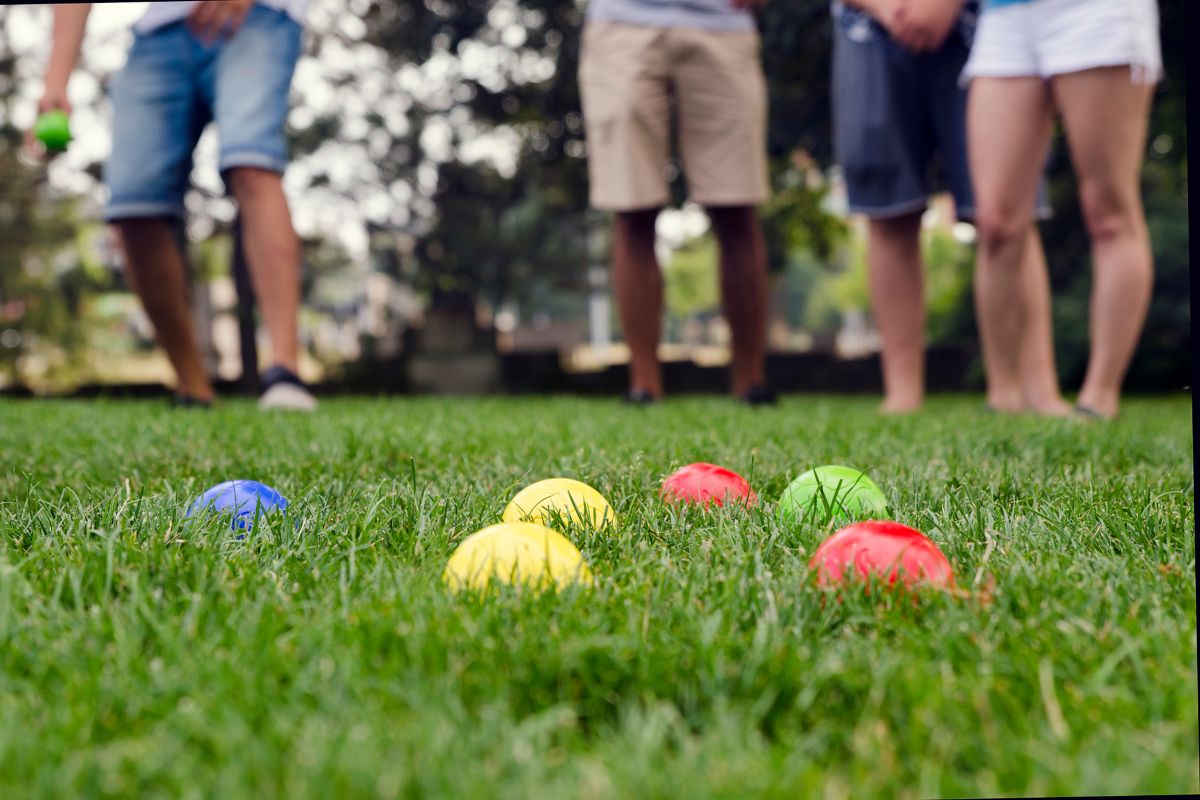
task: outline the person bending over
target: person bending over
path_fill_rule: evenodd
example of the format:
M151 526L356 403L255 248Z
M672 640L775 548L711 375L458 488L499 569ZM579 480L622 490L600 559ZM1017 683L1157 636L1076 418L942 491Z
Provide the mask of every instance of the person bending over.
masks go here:
M284 132L290 83L302 46L302 20L308 0L205 0L153 3L134 26L135 38L126 63L110 89L113 112L112 152L103 172L110 196L103 216L119 231L130 282L138 294L177 378L176 402L182 405L209 405L214 395L194 334L186 298L184 265L170 223L185 214L184 196L189 184L193 151L204 128L215 121L220 143L220 172L240 211L244 225L244 245L256 298L270 338L273 364L263 375L262 408L314 409L315 399L297 375L299 354L300 248L281 181L287 160ZM78 59L91 4L54 6L53 41L38 112L69 109L66 86Z

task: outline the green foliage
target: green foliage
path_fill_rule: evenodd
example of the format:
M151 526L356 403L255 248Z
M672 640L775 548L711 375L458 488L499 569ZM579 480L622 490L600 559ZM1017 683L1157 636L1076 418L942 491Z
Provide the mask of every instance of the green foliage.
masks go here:
M674 252L663 269L665 306L670 313L679 319L719 310L721 301L719 283L719 252L714 235L709 233L688 243Z
M767 243L769 272L776 273L782 271L791 255L800 252L809 252L822 261L832 261L839 247L847 241L849 230L844 220L827 212L823 205L827 195L827 186L815 180L809 180L808 170L801 170L785 161L776 163L774 168L776 189L761 211L765 238Z
M770 109L767 152L775 159L789 158L798 147L808 153L818 164L826 165L832 162L830 107L831 22L828 3L822 2L768 2L762 10L759 27L762 44L762 64L767 81Z
M784 272L774 280L773 293L777 299L777 305L792 328L814 334L827 334L835 332L841 323L841 316L831 293L831 286L836 277L836 266L818 259L808 250L802 249L791 253Z
M1112 426L982 415L979 398L934 400L927 413L900 422L875 414L875 398L817 397L752 411L722 399L677 400L656 408L621 409L605 399L328 400L318 415L261 415L250 402L229 402L202 413L171 411L164 403L0 402L0 779L0 797L220 797L881 798L1141 794L1200 791L1197 730L1195 525L1189 404L1185 398L1131 402ZM815 589L807 563L828 529L780 523L774 503L796 474L829 461L862 467L884 489L896 519L925 531L952 561L962 597L849 593L835 599ZM568 530L598 577L596 588L543 596L500 591L485 600L448 594L439 578L449 554L468 534L495 521L518 488L551 474L581 478L604 492L620 517L616 533ZM261 524L243 541L219 524L184 524L183 509L203 489L233 476L263 479L291 499L290 518ZM657 497L662 477L699 458L745 473L761 498L760 507L707 512L667 508Z
M301 113L292 115L291 145L309 173L307 191L319 197L345 195L369 225L402 228L418 240L411 278L426 298L476 296L496 306L514 300L522 311L565 313L581 308L586 268L604 255L588 242L607 226L587 209L586 147L576 79L584 6L574 0L489 0L350 0L322 7L310 41L333 105L316 102L296 83ZM823 211L824 191L807 177L798 149L823 168L831 162L829 107L830 24L828 3L767 3L759 23L770 104L768 148L774 197L762 210L770 269L788 299L787 314L818 331L836 324L838 304L862 303L863 277L847 249L844 225ZM1190 325L1186 213L1185 40L1182 4L1163 4L1161 33L1167 78L1160 87L1152 114L1144 184L1158 276L1150 317L1130 378L1131 387L1175 388L1189 381ZM1060 369L1068 386L1078 385L1086 359L1088 252L1068 157L1060 139L1050 168L1050 192L1057 216L1043 227L1055 296L1055 319ZM0 278L0 290L12 297L21 271L15 252L28 247L48 262L75 222L70 207L43 196L39 176L15 160L19 132L6 127L0 140ZM943 245L947 264L958 263L963 251L934 241L927 242L931 340L971 345L977 334L961 272L939 267ZM39 296L40 329L53 341L71 345L76 312L62 300L87 287L75 276L64 290L44 276L19 291ZM41 67L19 63L6 36L0 36L0 108L8 121L24 76ZM514 163L494 165L470 148L487 135L517 146ZM225 232L206 200L200 207L218 239ZM449 148L435 147L438 131L448 131ZM358 164L350 178L338 175L338 165ZM14 352L0 351L10 370ZM12 11L0 6L0 26ZM677 181L672 190L681 198L684 183ZM321 254L320 266L337 263Z
M19 366L23 358L35 352L52 359L52 366L63 372L79 366L75 362L86 339L83 311L85 296L112 283L102 265L87 261L88 248L85 236L95 233L95 227L79 226L72 202L47 197L44 175L20 158L21 133L9 125L0 124L0 333L11 331L0 343L0 366L10 383L24 382Z
M515 6L495 0L438 4L372 1L363 17L368 31L362 42L382 50L391 70L503 41L518 41L521 57L550 64L543 79L532 80L512 63L487 79L461 77L429 100L414 100L409 132L398 137L391 134L385 177L403 177L424 168L438 173L429 228L421 238L419 284L430 296L442 291L473 292L495 304L508 300L528 301L547 286L563 292L581 292L589 232L598 224L587 211L587 182L584 137L576 76L583 19L581 6L572 0L539 0ZM772 272L781 272L789 250L805 245L824 257L837 245L840 223L819 207L824 194L799 180L788 158L797 144L809 147L817 154L827 153L824 118L816 128L828 90L822 53L828 53L827 8L768 12L763 23L763 54L770 80L772 176L779 192L763 212ZM519 137L519 155L513 175L502 175L485 162L432 162L421 147L422 128L433 120L468 119L455 132L456 147L470 137L502 129ZM674 185L676 199L682 199L682 181ZM372 123L385 130L384 118L375 116ZM796 131L816 132L797 139Z
M805 247L792 252L780 286L787 308L799 311L788 315L789 324L808 332L829 334L837 330L845 313L852 311L871 313L871 303L867 261L866 230L845 234L832 258L820 259ZM962 342L960 330L964 324L974 324L970 291L973 257L973 249L961 243L948 231L938 228L924 228L921 233L927 320L927 342L932 345Z
M870 302L869 273L867 263L867 247L865 239L860 237L855 239L850 246L850 257L844 260L845 266L839 271L831 282L829 290L829 298L836 309L841 312L852 310L870 312Z
M924 265L927 341L931 344L951 344L962 343L956 334L964 318L974 320L971 290L974 256L972 248L960 242L948 231L938 228L922 230L922 253Z

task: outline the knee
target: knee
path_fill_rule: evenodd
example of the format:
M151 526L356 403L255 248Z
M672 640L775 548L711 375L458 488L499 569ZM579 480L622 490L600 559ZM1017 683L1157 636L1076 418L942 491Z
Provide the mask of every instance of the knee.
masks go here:
M1019 245L1027 236L1032 220L1026 216L1007 209L980 204L976 211L975 221L977 245L984 254L991 255Z
M225 177L231 191L239 201L243 201L268 194L282 191L282 176L278 173L271 170L248 166L244 167L232 167L226 171Z
M754 206L723 206L705 208L717 237L751 237L757 234L759 230L759 225L757 211Z
M735 207L709 208L708 212L721 254L720 260L722 273L725 279L736 278L740 280L747 275L766 272L766 247L756 209L752 206L737 206Z
M118 240L127 254L132 249L138 248L143 249L157 247L165 243L171 243L174 234L173 227L182 223L179 219L170 217L129 217L111 221L112 228L116 231Z
M1140 205L1137 200L1136 189L1123 191L1110 184L1095 182L1085 182L1080 185L1080 204L1083 220L1090 239L1094 242L1106 242L1123 236L1135 229L1140 212Z

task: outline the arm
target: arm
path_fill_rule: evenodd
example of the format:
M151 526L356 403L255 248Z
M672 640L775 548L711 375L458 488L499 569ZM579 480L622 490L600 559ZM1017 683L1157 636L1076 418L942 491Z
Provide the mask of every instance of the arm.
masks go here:
M67 94L68 83L78 61L87 21L91 8L90 4L56 4L53 8L53 20L51 52L43 80L43 93L38 102L37 109L39 115L51 110L59 110L70 113L70 106ZM35 140L34 131L32 126L25 134L25 146L31 153L38 154L42 152Z
M51 52L44 78L43 96L38 105L39 112L54 109L70 110L67 95L67 85L78 61L84 34L91 8L90 4L54 5L53 10L53 27Z

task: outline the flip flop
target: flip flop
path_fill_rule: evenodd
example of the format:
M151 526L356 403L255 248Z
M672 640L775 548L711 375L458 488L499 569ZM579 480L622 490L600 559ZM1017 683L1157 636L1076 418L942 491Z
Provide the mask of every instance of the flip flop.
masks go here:
M1078 420L1089 422L1107 422L1112 421L1116 417L1109 417L1087 406L1076 404L1073 409L1072 417Z

